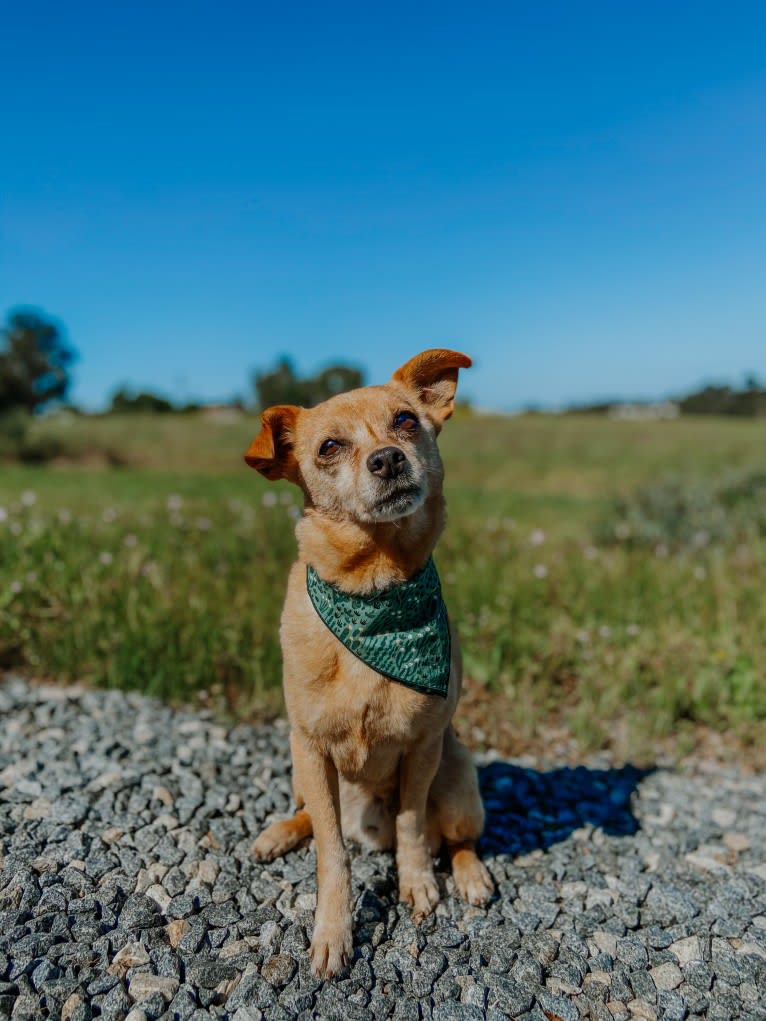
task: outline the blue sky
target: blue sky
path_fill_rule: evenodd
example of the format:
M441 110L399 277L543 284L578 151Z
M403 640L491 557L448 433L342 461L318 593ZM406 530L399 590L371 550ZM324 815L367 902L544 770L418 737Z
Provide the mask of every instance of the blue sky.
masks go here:
M30 304L61 320L80 355L73 397L97 408L118 383L151 386L180 399L218 399L248 391L249 374L287 352L306 373L337 359L362 364L375 383L424 346L454 346L475 356L476 368L465 375L463 392L482 407L513 409L533 402L549 406L616 395L660 397L713 378L739 382L748 370L766 377L766 7L757 3L653 2L481 4L30 3L5 5L0 69L0 313Z

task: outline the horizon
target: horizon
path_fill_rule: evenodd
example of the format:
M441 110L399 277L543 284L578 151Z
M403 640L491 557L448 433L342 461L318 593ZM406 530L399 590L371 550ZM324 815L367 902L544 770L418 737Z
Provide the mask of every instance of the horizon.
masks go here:
M462 388L459 383L457 402L469 405L472 411L481 414L514 415L530 413L555 414L601 407L625 405L649 405L678 402L707 388L727 388L736 393L744 393L748 388L749 381L753 381L758 389L766 389L766 380L751 372L742 372L735 378L705 379L670 393L659 394L603 395L596 399L556 405L539 403L532 400L514 407L498 408L484 406L459 392ZM110 413L110 400L120 389L132 397L145 393L167 400L178 413L187 405L196 405L201 410L211 407L241 405L246 413L260 412L254 385L244 390L226 395L180 398L158 387L127 384L116 384L108 393L100 406L80 405L69 396L62 402L55 401L36 412L45 415L73 409L78 414L97 416ZM362 386L375 385L378 381L369 379L364 364L347 362L345 366L361 370L363 378ZM289 359L298 378L306 378L311 373L303 373L290 355L281 355L277 360ZM257 366L252 372L276 368L276 362L266 366ZM330 363L318 365L317 371L332 367Z
M482 409L512 412L534 404L549 409L611 401L663 400L709 384L736 385L749 374L766 378L766 64L761 47L766 11L756 3L618 6L608 3L482 6L393 4L383 12L341 3L279 10L263 5L107 8L81 2L65 10L46 2L7 13L4 65L6 138L14 139L14 157L0 164L0 313L29 306L62 323L80 358L73 368L72 401L88 409L104 408L117 386L152 390L180 403L249 396L251 375L288 353L302 376L333 362L360 364L371 382L381 382L417 351L434 346L456 347L474 357L475 368L461 377L460 394Z

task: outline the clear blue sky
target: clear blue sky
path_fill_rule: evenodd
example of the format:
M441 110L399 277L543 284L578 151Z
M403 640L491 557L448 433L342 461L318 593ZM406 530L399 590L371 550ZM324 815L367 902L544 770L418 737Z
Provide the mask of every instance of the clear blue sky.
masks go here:
M37 3L4 4L0 74L0 315L23 303L61 319L80 354L73 397L93 408L120 382L154 386L177 398L219 399L248 389L249 373L288 352L306 373L337 359L360 362L376 382L423 346L456 346L477 359L463 390L483 407L514 408L532 401L550 405L614 395L661 396L712 378L739 382L747 370L766 376L766 7L761 3L716 2L502 3Z

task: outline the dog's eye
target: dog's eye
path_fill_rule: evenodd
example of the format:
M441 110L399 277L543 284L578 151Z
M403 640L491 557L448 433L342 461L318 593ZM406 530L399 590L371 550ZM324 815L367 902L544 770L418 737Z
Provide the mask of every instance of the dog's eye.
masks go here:
M328 438L320 444L319 453L320 457L327 457L336 453L340 450L341 446L340 442L332 438Z
M395 416L394 425L396 429L406 432L412 432L417 429L419 422L417 418L413 413L406 411L402 411Z

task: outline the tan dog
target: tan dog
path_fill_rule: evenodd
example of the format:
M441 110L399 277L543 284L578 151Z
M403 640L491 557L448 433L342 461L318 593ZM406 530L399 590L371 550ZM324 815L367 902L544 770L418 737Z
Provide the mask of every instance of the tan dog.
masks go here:
M332 977L349 961L352 950L352 911L350 867L343 836L379 850L395 846L401 900L410 904L417 922L430 913L440 899L431 859L444 843L450 855L457 889L472 904L484 904L492 893L491 878L474 850L485 820L474 765L449 725L461 690L461 662L456 634L452 631L447 697L419 692L372 669L341 642L319 616L307 592L307 569L342 592L368 597L409 580L426 565L444 525L443 470L435 439L444 422L452 413L459 369L472 365L467 355L439 349L425 351L402 366L385 386L368 387L337 396L311 409L277 405L262 413L262 428L245 455L246 462L271 480L285 478L300 486L305 496L305 513L296 526L300 557L291 570L281 626L285 698L290 721L296 815L267 827L254 844L254 852L266 861L283 854L313 833L317 844L318 900L310 954L315 974Z

